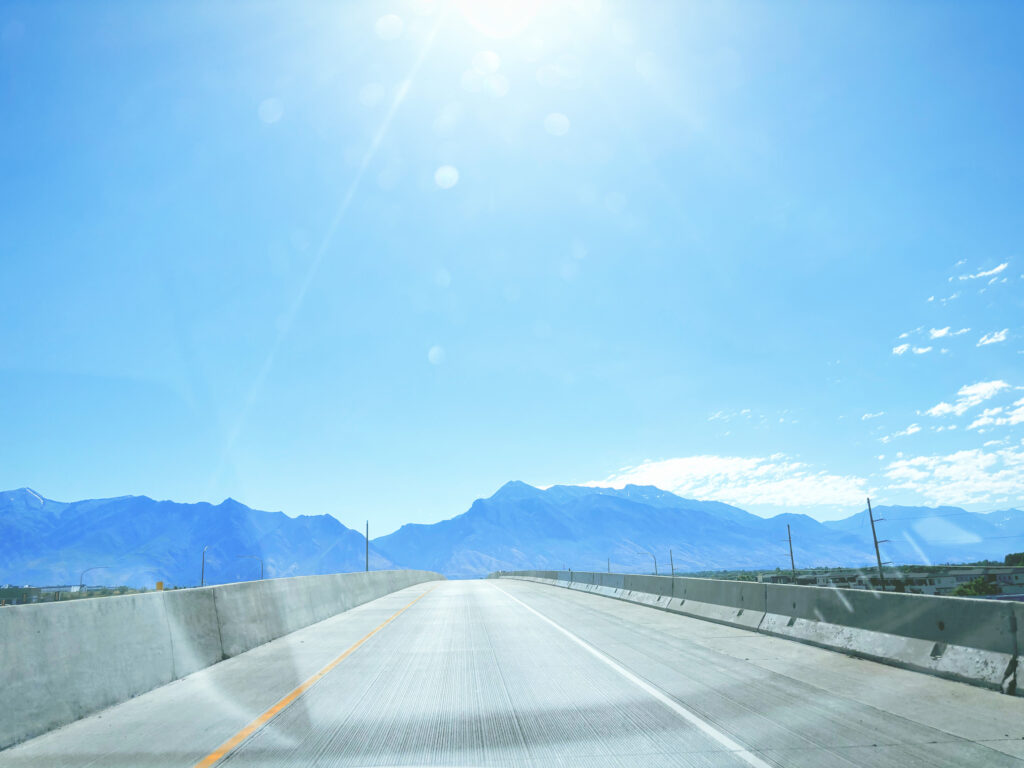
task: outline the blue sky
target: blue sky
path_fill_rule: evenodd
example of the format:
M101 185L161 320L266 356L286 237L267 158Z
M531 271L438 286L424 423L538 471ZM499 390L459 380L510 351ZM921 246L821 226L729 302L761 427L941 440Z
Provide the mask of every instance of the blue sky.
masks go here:
M729 501L761 514L803 510L823 520L858 511L867 492L882 503L951 504L986 510L1024 503L1024 298L1021 6L1013 3L473 3L397 0L362 4L293 3L242 8L232 3L5 3L0 9L0 281L0 487L28 486L59 500L135 493L184 501L236 498L258 508L333 515L356 528L368 517L376 533L455 515L511 478L543 484L652 482L687 495Z

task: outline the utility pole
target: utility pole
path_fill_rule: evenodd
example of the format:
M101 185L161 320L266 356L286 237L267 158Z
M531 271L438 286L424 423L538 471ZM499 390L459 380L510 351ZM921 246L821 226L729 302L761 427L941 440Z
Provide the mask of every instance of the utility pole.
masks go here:
M672 550L671 547L669 551L670 555L670 568L672 577L674 577L674 563Z
M639 552L636 554L645 554L651 556L653 560L654 566L654 575L658 575L657 562L656 557L653 553L649 552Z
M796 572L794 559L793 552L791 532L789 523L787 526L787 532L789 547L789 551L791 562L791 568L793 583L796 583Z
M873 518L873 513L870 501L868 497L867 503L873 539L880 582L880 590L885 592L884 583L884 578L883 565L880 556L879 544L884 543L889 540L878 541L874 523L883 521L885 519L877 519Z
M200 587L204 586L205 580L205 554L210 545L206 545L203 549L202 554L201 576L201 580Z
M368 532L369 534L368 519L366 522L366 533L365 537L366 541L365 569L367 573L369 569L368 567L369 559L369 543Z
M607 572L610 573L610 556L608 559L607 568Z

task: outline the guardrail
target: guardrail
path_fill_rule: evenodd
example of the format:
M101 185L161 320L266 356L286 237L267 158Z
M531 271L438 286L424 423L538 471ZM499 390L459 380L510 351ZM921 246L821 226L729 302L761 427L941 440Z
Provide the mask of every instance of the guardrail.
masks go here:
M377 571L274 579L190 589L10 607L0 611L0 713L0 749L71 722L374 599L415 584L445 578L427 571Z
M1017 673L1024 654L1024 604L965 598L693 578L564 571L521 571L492 574L496 578L514 578L539 582L597 594L806 643L860 657L1013 694L1024 695L1024 686L1017 686Z

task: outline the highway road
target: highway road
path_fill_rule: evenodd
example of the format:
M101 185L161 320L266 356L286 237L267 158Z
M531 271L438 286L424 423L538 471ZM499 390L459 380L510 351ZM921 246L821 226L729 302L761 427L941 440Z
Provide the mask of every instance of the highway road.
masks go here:
M206 767L215 766L588 766L921 766L1024 766L1024 700L787 641L585 593L514 580L436 582L418 585L366 604L0 753L0 766L48 768L59 766Z

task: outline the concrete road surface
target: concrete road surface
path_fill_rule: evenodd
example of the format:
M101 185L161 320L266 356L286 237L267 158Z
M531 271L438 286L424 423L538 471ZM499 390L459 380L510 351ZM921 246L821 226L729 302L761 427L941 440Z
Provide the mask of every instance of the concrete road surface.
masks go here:
M593 595L528 582L489 580L416 585L305 629L1 753L0 766L46 768L61 766L190 767L197 766L587 766L900 766L1024 766L1024 700L793 643Z

